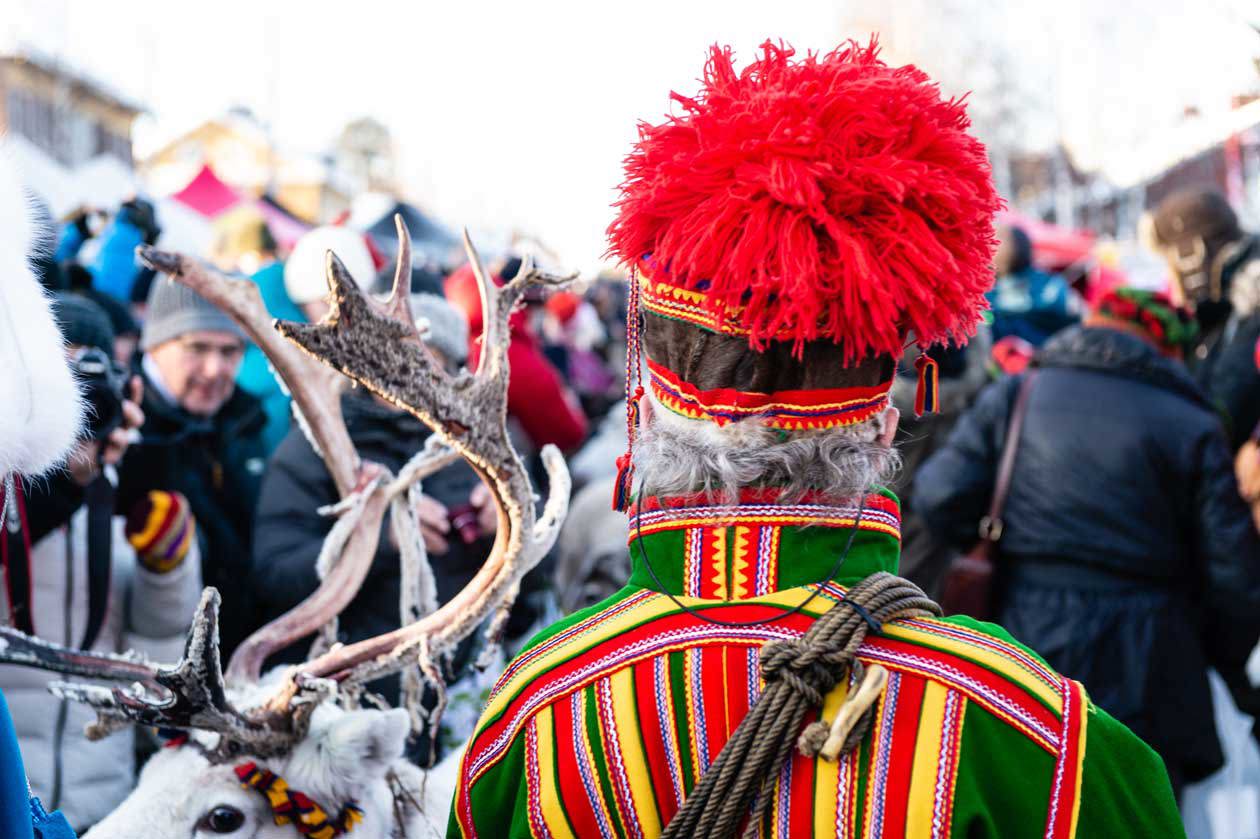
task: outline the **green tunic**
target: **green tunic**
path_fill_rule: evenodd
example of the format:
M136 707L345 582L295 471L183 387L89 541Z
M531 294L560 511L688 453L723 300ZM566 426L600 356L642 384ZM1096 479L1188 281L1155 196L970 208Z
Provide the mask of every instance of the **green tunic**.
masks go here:
M808 504L784 506L751 495L734 511L694 502L648 500L631 520L634 571L626 589L546 630L508 667L492 694L465 755L449 828L449 836L657 837L761 691L758 654L765 643L799 636L853 584L875 571L895 571L899 552L899 513L895 496L869 496L861 509ZM888 685L876 706L875 723L859 749L835 762L794 755L775 784L760 835L768 837L1173 837L1185 835L1167 777L1158 755L1090 701L1081 685L1060 676L996 625L956 618L891 622L864 643L858 657L889 669ZM842 683L827 698L822 717L830 720L849 688ZM699 619L692 612L744 624L732 627ZM836 569L853 527L858 527L853 547Z

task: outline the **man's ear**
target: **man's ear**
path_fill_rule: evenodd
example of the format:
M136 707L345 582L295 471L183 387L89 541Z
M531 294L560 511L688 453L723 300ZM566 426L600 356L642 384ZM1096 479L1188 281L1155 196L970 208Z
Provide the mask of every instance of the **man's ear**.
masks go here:
M885 427L878 440L880 444L886 447L892 446L899 423L900 413L896 407L890 405L884 410Z

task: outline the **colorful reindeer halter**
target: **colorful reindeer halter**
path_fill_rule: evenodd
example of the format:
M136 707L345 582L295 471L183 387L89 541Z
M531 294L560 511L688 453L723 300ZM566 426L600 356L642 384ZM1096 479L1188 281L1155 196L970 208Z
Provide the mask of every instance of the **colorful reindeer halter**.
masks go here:
M322 808L303 793L290 789L283 778L251 761L237 765L234 770L244 787L256 789L265 797L273 812L276 825L292 824L301 835L318 839L329 839L349 833L355 825L363 821L363 812L353 801L346 804L335 819L329 817Z

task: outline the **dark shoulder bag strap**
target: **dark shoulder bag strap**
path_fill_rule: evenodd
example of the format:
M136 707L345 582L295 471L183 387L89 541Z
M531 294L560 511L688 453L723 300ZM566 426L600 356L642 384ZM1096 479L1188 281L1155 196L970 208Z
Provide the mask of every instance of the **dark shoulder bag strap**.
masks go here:
M1020 385L1012 411L1000 459L995 486L988 512L980 521L979 534L982 539L995 543L1001 538L1004 526L1001 518L1009 492L1022 428L1027 411L1036 371L1030 367Z

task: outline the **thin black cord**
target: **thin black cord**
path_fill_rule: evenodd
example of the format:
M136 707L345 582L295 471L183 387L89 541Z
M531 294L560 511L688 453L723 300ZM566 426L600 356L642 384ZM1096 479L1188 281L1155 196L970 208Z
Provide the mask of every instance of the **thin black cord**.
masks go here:
M826 581L832 580L839 571L853 545L865 511L865 494L863 494L856 519L844 548L824 581L817 583L814 591L802 602L790 610L784 610L781 614L750 621L730 621L708 616L689 607L670 592L657 575L649 559L641 529L642 509L636 516L636 543L639 547L644 563L652 579L660 591L664 594L676 605L694 618L712 624L731 627L742 627L755 626L785 619L800 612L822 592ZM644 492L646 480L646 475L640 482L638 497L640 506L645 496ZM868 623L872 622L869 616L864 616Z

